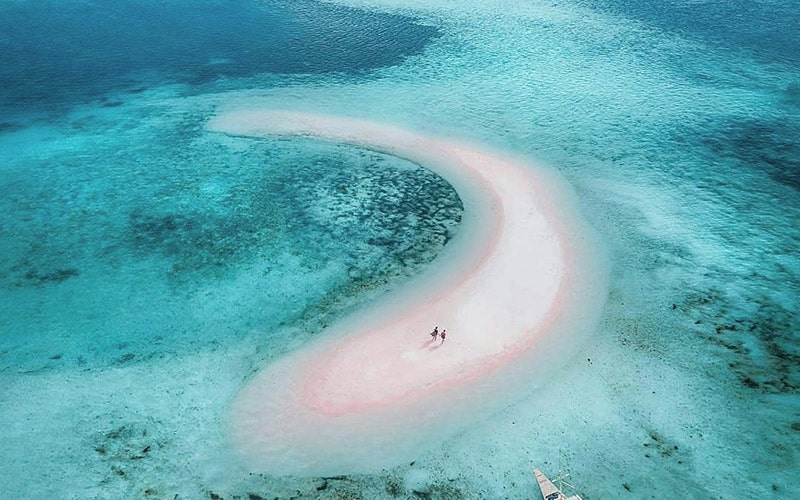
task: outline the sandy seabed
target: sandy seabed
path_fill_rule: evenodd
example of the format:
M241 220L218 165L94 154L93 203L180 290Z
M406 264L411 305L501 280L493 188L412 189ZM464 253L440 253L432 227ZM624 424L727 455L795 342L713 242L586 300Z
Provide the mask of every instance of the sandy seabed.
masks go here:
M391 466L492 411L551 375L584 340L599 316L607 289L607 271L598 243L578 212L568 188L552 171L463 142L432 137L387 125L358 119L280 111L240 111L223 114L208 124L211 130L243 136L305 136L351 144L409 159L438 173L455 187L464 204L464 217L458 234L426 273L330 328L323 337L259 371L236 397L229 416L232 441L249 469L276 475L318 475L367 472ZM428 333L436 326L448 333L447 341L433 340Z

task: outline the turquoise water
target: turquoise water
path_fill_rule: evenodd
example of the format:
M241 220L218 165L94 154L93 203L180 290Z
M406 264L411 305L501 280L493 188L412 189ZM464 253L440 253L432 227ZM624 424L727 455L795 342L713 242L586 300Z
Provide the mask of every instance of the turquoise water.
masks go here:
M583 498L799 497L800 292L800 99L798 13L791 1L657 4L636 1L480 2L350 1L52 2L28 0L0 4L0 440L7 455L0 465L0 493L15 498L327 497L384 498L429 495L433 498L533 498L532 464L554 474L560 454ZM365 117L434 133L472 139L555 167L573 184L586 215L609 247L614 269L606 311L591 340L547 385L488 420L442 442L432 439L430 452L379 475L316 479L252 477L237 467L225 440L225 407L245 379L267 362L324 334L326 325L428 267L458 228L462 206L453 189L424 168L390 156L305 139L257 140L212 134L204 126L217 112L243 107L276 107Z

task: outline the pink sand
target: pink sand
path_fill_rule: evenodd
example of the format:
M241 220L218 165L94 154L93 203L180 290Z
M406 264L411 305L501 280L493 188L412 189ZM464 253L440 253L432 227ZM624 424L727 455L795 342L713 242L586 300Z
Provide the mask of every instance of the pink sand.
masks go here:
M567 314L583 307L578 302L586 299L584 310L598 310L596 298L587 300L591 287L575 265L580 235L557 208L549 190L560 190L545 173L531 165L460 142L434 138L379 123L346 118L273 111L250 111L225 114L212 121L210 128L232 134L255 136L278 135L302 135L351 144L400 156L428 167L453 184L464 202L465 212L459 234L436 260L431 271L328 330L322 338L259 371L233 402L231 416L232 440L250 468L265 473L317 475L370 471L405 460L458 429L483 407L494 408L511 380L548 373L543 369L508 370L516 365L558 363L551 355L557 353L558 337L571 334ZM448 331L446 342L432 342L429 333L435 325ZM586 328L586 321L574 323L574 328ZM529 354L541 351L540 358Z

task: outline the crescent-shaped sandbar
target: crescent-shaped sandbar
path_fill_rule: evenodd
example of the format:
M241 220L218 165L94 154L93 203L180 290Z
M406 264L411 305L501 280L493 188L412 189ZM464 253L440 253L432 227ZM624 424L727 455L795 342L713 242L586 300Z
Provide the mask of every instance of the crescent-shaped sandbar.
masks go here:
M307 136L355 145L405 158L435 171L455 187L465 206L460 230L427 272L328 329L323 337L260 370L233 401L230 419L233 442L251 469L271 474L320 475L370 471L399 462L502 404L523 386L530 386L562 364L561 359L571 353L598 316L606 291L605 273L588 228L583 223L566 186L551 171L462 142L437 138L384 124L357 119L280 111L246 111L223 114L209 123L209 129L244 136ZM429 333L435 325L449 333L445 342L431 340Z

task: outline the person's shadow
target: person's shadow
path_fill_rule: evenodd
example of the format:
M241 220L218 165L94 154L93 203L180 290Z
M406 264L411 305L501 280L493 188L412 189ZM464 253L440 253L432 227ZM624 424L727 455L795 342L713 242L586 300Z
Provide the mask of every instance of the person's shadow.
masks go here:
M438 349L443 344L441 343L434 345L433 345L437 340L436 338L432 338L421 345L420 350L425 350L432 351Z

